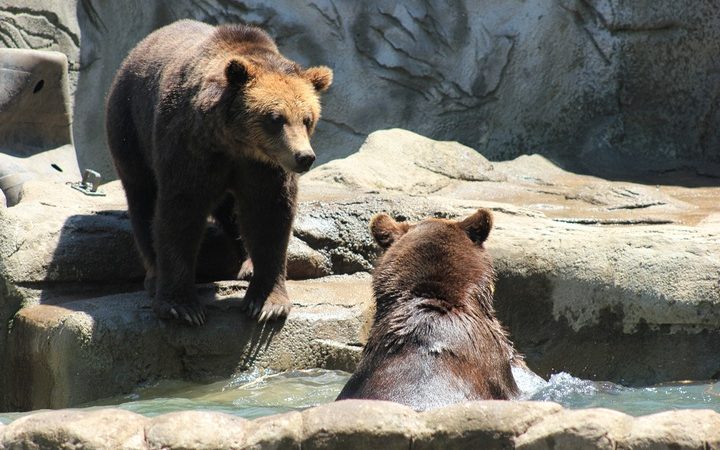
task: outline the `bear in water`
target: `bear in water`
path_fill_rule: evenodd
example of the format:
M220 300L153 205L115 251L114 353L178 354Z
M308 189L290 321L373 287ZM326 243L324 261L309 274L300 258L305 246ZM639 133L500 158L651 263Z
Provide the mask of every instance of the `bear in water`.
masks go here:
M291 306L285 286L287 248L296 207L298 174L308 171L316 158L309 141L320 116L319 94L331 86L332 70L322 66L305 69L282 56L273 40L261 29L243 25L222 25L217 27L184 19L153 32L132 50L119 69L107 97L106 124L109 147L125 192L136 241L146 268L145 286L153 297L153 309L160 318L171 318L198 325L205 323L205 311L195 293L196 258L208 216L212 215L234 239L241 238L254 270L243 304L250 315L263 320L286 317Z
M360 398L393 401L421 410L472 400L511 398L519 392L511 371L511 364L524 364L495 315L493 306L494 274L491 259L483 245L492 228L492 217L489 211L482 209L462 221L428 219L413 225L403 222L397 222L384 213L374 217L370 226L372 237L385 251L374 270L372 283L376 307L375 320L358 367L339 395L338 399Z

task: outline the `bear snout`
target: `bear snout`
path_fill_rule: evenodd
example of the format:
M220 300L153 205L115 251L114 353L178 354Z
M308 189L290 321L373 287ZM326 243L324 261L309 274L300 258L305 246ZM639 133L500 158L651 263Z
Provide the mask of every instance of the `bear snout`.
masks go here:
M296 167L295 171L299 173L303 173L308 171L314 162L316 158L315 154L312 152L304 152L295 154Z

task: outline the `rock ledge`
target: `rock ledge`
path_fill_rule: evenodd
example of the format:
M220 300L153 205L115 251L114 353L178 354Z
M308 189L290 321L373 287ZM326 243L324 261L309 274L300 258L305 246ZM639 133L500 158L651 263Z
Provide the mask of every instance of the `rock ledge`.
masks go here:
M220 448L283 449L365 449L369 448L398 449L463 449L472 448L495 449L662 449L669 448L696 449L720 449L720 414L706 410L674 411L636 418L617 412L603 409L567 410L554 403L485 401L468 403L419 413L399 404L376 401L347 400L295 412L266 417L250 421L223 413L191 411L172 413L150 418L119 409L79 410L64 410L36 413L19 419L0 429L0 449L33 448L213 449Z

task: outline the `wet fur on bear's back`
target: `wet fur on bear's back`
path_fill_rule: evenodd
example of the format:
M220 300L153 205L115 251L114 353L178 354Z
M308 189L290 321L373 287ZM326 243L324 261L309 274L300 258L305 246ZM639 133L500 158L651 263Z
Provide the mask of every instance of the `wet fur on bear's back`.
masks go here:
M482 210L461 222L437 219L429 219L414 225L396 222L386 215L375 217L370 228L376 241L387 250L378 262L373 275L373 289L377 308L374 323L359 366L337 399L364 398L396 401L420 410L471 400L490 399L509 399L518 393L511 371L511 361L519 358L501 325L495 317L492 301L494 274L491 260L482 245L491 228L492 220L489 211Z

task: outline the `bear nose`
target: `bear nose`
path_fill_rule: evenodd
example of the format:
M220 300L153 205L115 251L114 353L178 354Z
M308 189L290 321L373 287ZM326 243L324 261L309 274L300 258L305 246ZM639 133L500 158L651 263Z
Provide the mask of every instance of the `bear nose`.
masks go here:
M299 171L304 172L309 170L316 158L314 154L310 153L305 153L301 154L295 155L295 159L298 166Z

